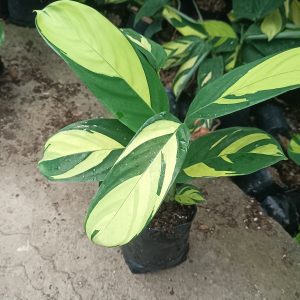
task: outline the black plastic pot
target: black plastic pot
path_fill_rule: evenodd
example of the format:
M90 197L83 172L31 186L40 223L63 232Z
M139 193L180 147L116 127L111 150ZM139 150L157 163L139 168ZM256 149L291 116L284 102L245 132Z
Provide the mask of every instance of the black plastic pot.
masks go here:
M35 25L35 13L32 11L42 9L48 4L52 1L49 0L9 0L8 3L9 18L12 23L22 26L34 27Z
M8 0L0 0L0 18L5 19L7 18L9 14L8 9Z
M277 184L274 179L269 169L263 169L248 175L235 177L232 177L233 181L248 195L254 197L259 201L262 201L266 197L271 194L277 193L282 190L282 187Z
M233 127L236 126L240 126L245 127L249 126L250 122L250 110L251 109L247 108L240 111L235 112L228 115L226 115L220 118L221 123L220 125L220 129L225 128Z
M265 103L256 107L254 111L254 114L257 126L261 129L265 131L274 136L278 136L280 134L288 137L290 129L288 124L284 115L283 109L279 106L273 103Z
M282 192L284 193L279 193L275 195L269 196L264 199L261 204L262 208L266 211L266 213L274 219L283 226L283 227L290 235L295 236L299 230L300 219L299 214L295 205L291 200L291 194Z
M133 240L129 243L121 247L122 253L124 257L125 261L132 273L144 273L157 271L173 267L183 262L187 259L189 248L189 234L192 222L197 210L195 205L192 220L184 224L177 225L171 233L160 230L150 228L146 228Z

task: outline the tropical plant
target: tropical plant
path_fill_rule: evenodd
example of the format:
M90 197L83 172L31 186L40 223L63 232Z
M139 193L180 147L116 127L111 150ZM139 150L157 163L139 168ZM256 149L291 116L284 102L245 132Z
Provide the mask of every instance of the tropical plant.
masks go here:
M190 107L185 121L181 122L169 112L167 96L158 76L158 71L163 62L165 53L161 47L138 34L131 31L120 31L99 13L88 6L75 2L62 0L52 3L43 10L37 12L36 23L38 31L51 48L61 57L117 119L97 119L79 122L62 129L47 141L39 167L40 171L48 178L55 181L102 181L100 188L90 203L85 223L85 229L88 236L93 242L106 246L116 246L126 244L141 232L154 216L164 200L176 200L182 203L191 204L202 200L202 197L193 186L180 186L175 196L176 185L198 177L209 177L232 176L247 174L270 165L286 158L278 142L265 132L254 128L230 128L212 132L195 140L195 130L208 119L219 117L261 102L284 92L300 86L300 47L237 68L203 87L197 94Z
M197 85L199 89L210 81L215 79L236 66L242 65L264 57L273 54L296 47L300 47L300 2L297 0L286 1L282 0L275 1L271 0L261 1L233 0L233 10L230 15L231 24L215 20L194 20L185 15L173 7L166 5L162 13L165 18L182 36L175 40L167 43L164 46L168 54L168 58L164 68L167 69L180 66L174 79L173 84L173 90L177 98L193 77L197 74Z

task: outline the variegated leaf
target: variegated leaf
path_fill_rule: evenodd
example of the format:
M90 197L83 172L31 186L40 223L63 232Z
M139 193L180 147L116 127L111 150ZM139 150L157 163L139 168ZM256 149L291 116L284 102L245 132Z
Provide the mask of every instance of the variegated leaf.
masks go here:
M179 203L185 205L193 205L205 202L205 200L200 190L196 187L192 185L188 184L183 184L185 185L181 185L177 190L175 196L175 200Z
M194 36L185 36L177 39L164 44L163 46L167 54L167 59L163 67L165 69L167 69L178 66L186 62L195 47L199 42L199 38Z
M183 167L183 171L177 181L182 182L190 178L201 177L210 177L233 176L249 174L263 168L271 165L281 160L286 159L279 144L273 137L258 129L250 128L235 127L216 131L203 136L191 143L186 160Z
M300 134L296 134L298 135L294 135L291 140L288 149L288 156L298 165L300 165Z
M159 111L168 111L168 102L162 85L157 74L144 57L135 51L126 37L117 28L98 12L88 6L72 1L63 0L54 2L41 11L37 11L36 23L39 32L48 44L61 56L101 102L125 124L131 129L135 131L150 117Z
M109 170L120 155L133 136L133 132L117 120L111 119L92 119L94 120L83 121L72 124L62 129L48 140L45 145L43 156L39 163L39 171L50 180L57 181L102 181Z
M198 70L197 81L198 88L202 88L204 86L209 82L213 81L217 78L223 75L224 71L224 65L223 58L220 56L216 56L216 57L205 59L200 65Z
M194 46L193 51L190 55L186 62L182 64L177 73L174 79L173 84L173 91L176 97L178 98L182 91L183 91L187 84L195 73L198 68L199 64L206 58L209 53L211 49L210 45L204 41L201 41L199 38L199 42Z
M87 235L94 243L106 246L116 246L125 244L139 234L155 214L175 179L182 166L187 150L190 136L187 127L170 114L166 113L162 113L148 120L138 132L125 149L102 183L98 192L90 204L86 221L85 227Z
M141 52L156 71L158 71L163 67L165 63L167 58L167 54L163 47L162 46L147 38L133 30L128 28L124 29L120 29L127 37L131 43L132 45L136 50Z
M183 35L186 36L196 36L205 39L207 34L202 24L190 18L176 9L170 6L166 6L164 10L163 11L163 15L165 19Z
M198 92L189 109L185 121L192 129L195 121L199 119L209 119L219 117L253 105L276 96L287 91L300 87L300 48L295 48L276 55L259 60L237 68L212 82L204 87Z

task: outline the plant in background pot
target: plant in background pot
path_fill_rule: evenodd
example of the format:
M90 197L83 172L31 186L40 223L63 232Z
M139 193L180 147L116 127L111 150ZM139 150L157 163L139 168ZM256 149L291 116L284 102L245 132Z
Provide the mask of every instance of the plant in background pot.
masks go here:
M101 181L99 189L89 205L85 225L86 234L93 243L109 247L121 246L127 263L133 272L149 272L173 266L183 261L187 255L190 224L195 213L194 203L204 201L197 187L185 184L190 180L200 177L234 176L253 172L277 162L285 158L278 142L268 134L258 129L237 127L216 131L203 136L199 135L199 128L206 120L228 114L268 99L286 91L300 86L300 47L238 68L207 85L197 94L190 107L185 121L181 122L169 112L167 96L158 76L159 67L163 64L165 55L163 48L140 35L131 31L120 31L99 13L88 6L71 1L56 1L37 13L36 22L39 32L51 48L59 54L105 106L115 115L118 119L97 119L79 122L62 129L47 141L39 167L42 174L53 181ZM168 226L179 212L181 221Z

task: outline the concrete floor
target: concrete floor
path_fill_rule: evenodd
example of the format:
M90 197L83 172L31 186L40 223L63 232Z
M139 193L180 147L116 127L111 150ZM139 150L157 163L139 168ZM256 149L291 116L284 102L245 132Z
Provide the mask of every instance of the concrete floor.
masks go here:
M176 268L152 274L142 275L132 275L125 264L118 249L107 249L92 245L84 234L82 223L88 203L96 189L96 184L61 184L48 182L37 171L36 165L41 155L42 146L48 137L62 127L72 122L92 117L108 115L68 69L44 43L34 30L6 25L6 43L0 52L7 69L5 76L0 79L0 164L1 184L0 205L0 299L148 299L300 299L300 248L279 225L262 214L254 201L248 198L227 179L208 180L199 182L207 192L208 205L200 207L191 232L189 260Z

